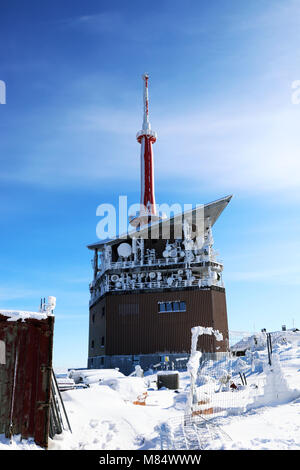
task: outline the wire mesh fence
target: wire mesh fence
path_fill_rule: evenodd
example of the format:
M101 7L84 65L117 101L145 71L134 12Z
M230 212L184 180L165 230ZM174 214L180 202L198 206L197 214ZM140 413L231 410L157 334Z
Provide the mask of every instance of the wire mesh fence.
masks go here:
M162 425L160 433L161 439L161 450L209 450L212 446L212 442L214 448L224 448L227 442L231 442L231 437L216 423L214 423L203 416L194 416L186 414L178 418L172 418Z
M186 386L187 400L190 404L190 408L186 407L185 412L181 417L170 419L161 429L162 448L187 449L195 449L226 448L226 444L231 437L222 430L223 417L245 414L249 411L257 408L276 405L289 402L300 397L300 387L299 374L295 373L300 371L300 331L291 331L285 332L268 333L264 331L255 334L239 333L230 333L230 353L219 356L218 360L210 360L203 355L200 361L194 388Z
M281 403L296 394L296 380L293 384L293 365L290 360L294 358L297 362L297 353L300 359L300 350L296 351L300 343L300 332L295 331L268 333L263 331L254 335L238 334L231 334L230 340L231 344L231 352L217 361L203 360L200 364L197 377L197 395L194 399L192 412L196 415L204 415L208 417L214 417L218 415L239 414L263 404Z

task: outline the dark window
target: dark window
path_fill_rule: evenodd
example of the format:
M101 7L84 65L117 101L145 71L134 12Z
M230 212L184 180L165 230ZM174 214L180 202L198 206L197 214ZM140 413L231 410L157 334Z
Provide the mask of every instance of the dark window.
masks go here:
M94 348L94 340L92 340L91 343L91 347Z
M106 316L105 315L105 307L102 307L102 317Z
M166 308L165 303L159 303L159 312L165 312L166 310Z
M92 321L94 324L95 318L95 314L93 314L92 317Z
M101 341L101 346L104 346L105 342L105 340L104 336L102 336Z
M93 365L93 357L90 362L91 366Z
M159 313L172 312L185 312L186 310L186 302L182 301L175 301L171 302L159 302L158 305L158 311Z
M104 357L101 357L101 365L104 365Z

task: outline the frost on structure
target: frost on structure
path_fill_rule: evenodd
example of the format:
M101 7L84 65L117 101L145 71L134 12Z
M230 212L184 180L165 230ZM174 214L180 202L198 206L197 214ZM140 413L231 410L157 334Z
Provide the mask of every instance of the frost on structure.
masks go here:
M205 334L210 335L214 334L215 337L217 341L222 341L223 339L223 335L218 331L220 330L215 330L211 327L206 327L196 326L198 327L193 327L191 330L192 334L191 355L190 361L194 353L198 353L197 348L198 337ZM200 352L200 356L201 358L201 354Z
M48 296L48 303L44 302L40 307L39 312L24 311L18 310L0 310L0 315L7 317L7 321L13 322L21 320L23 322L28 319L44 320L50 315L54 315L54 310L56 306L56 297L52 296Z
M180 204L174 204L170 207L166 204L157 205L155 201L154 180L154 165L152 145L156 142L157 135L152 129L149 121L148 74L144 74L144 113L142 129L137 133L137 140L141 146L141 199L138 212L130 215L129 223L134 229L127 230L123 235L88 245L89 249L94 250L94 257L92 261L94 277L90 285L91 300L90 305L94 304L108 292L125 291L138 291L142 289L183 289L190 287L204 289L215 286L224 289L224 285L222 277L223 269L223 263L218 258L218 253L213 249L214 244L212 227L233 196L228 196L205 205L199 204L194 208L182 208ZM162 241L156 245L157 239Z
M33 312L28 311L10 310L0 310L0 315L4 316L8 318L7 321L11 321L11 322L20 320L23 322L27 319L31 319L42 320L47 318L47 314L45 313Z
M209 335L214 335L217 341L223 341L223 335L218 330L214 330L212 327L208 327L196 326L191 329L192 335L191 349L191 353L190 358L187 364L187 371L189 372L191 380L190 385L190 394L187 403L187 413L191 413L193 410L193 404L197 404L198 400L195 384L197 376L199 365L200 360L202 355L202 351L197 351L197 345L199 336L206 334Z
M253 402L247 406L247 410L258 407L286 403L300 396L300 390L293 389L289 386L285 377L284 376L280 362L277 354L272 354L272 365L265 364L264 368L264 372L266 377L262 395L255 396Z

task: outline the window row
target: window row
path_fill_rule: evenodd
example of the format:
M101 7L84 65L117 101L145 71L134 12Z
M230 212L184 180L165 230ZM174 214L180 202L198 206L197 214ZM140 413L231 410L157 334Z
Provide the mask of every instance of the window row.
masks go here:
M104 365L104 357L102 357L101 356L100 361L101 366ZM95 365L94 364L94 358L91 358L90 363L91 366Z
M103 335L101 338L101 347L104 347L105 343L105 338ZM91 348L93 349L95 347L95 343L93 339L91 342Z
M102 314L101 314L103 318L105 315L105 307L102 307ZM95 321L95 314L93 314L92 317L92 323L96 322Z
M159 302L158 305L158 311L159 313L172 312L185 312L186 310L186 302L182 301L172 301L168 302Z

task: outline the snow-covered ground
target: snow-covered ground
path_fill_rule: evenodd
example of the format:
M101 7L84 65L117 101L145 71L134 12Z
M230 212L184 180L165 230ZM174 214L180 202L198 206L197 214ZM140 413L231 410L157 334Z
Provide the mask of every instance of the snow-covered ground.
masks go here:
M223 361L205 363L200 370L197 381L197 393L200 401L199 410L212 409L213 413L197 417L196 425L191 421L187 427L183 426L190 381L188 372L180 372L180 389L176 391L163 389L157 390L155 374L144 377L115 377L105 379L101 384L91 383L89 388L66 391L62 393L73 433L65 432L50 442L49 449L96 449L100 450L129 449L184 449L188 448L227 449L300 449L300 333L288 333L279 336L273 344L273 365L269 367L266 348L260 344L259 349L248 352L246 356ZM12 445L0 435L0 449L38 449L33 442L19 442L19 438L15 437ZM220 380L226 373L231 375L231 379L238 387L237 391L229 388L230 380L219 393ZM244 373L247 379L247 385L242 387L239 372ZM132 402L145 403L145 405L136 404Z

